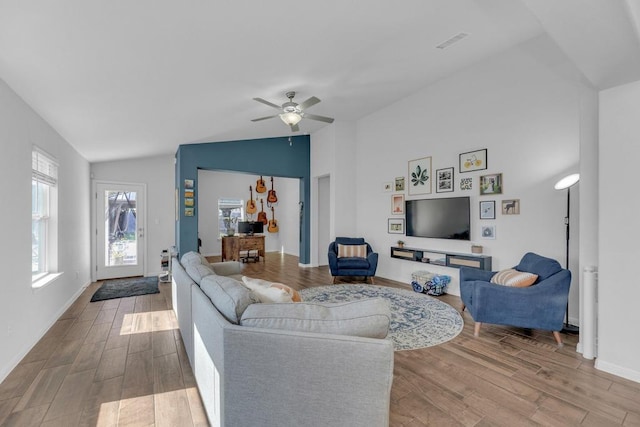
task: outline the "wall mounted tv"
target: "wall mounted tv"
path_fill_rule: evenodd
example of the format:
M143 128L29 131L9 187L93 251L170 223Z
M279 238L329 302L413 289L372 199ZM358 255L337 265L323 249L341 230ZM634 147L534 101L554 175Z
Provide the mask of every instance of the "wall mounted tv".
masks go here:
M431 238L464 240L470 240L470 197L456 197L454 198L437 198L431 199L409 200L405 201L406 225L406 235L409 236Z

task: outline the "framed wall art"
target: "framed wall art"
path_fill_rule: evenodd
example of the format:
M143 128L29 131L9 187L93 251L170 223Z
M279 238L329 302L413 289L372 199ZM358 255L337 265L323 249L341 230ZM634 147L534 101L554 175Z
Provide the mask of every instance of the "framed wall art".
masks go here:
M480 201L480 219L495 219L496 217L495 206L495 201Z
M469 177L467 178L462 178L460 181L460 190L464 191L467 190L472 190L473 186L473 178Z
M487 149L478 150L459 154L459 169L461 173L487 169Z
M501 172L500 174L485 175L480 177L480 195L484 195L501 194L502 192L503 181Z
M481 227L481 237L484 239L495 239L496 237L496 226L494 225L487 225Z
M404 218L400 218L396 219L392 218L388 218L388 233L391 234L404 234L404 226L405 222Z
M408 172L409 182L407 183L408 187L408 195L431 194L432 171L431 166L431 156L419 159L408 161Z
M395 180L395 191L404 191L405 189L405 177L396 177Z
M436 170L436 193L449 192L454 192L454 167L450 167Z
M502 203L502 214L505 215L519 215L520 213L520 200L518 199L510 199L508 200L503 200Z
M391 203L392 207L391 208L392 214L397 215L403 215L404 213L404 195L402 194L395 194L391 196Z
M383 183L383 191L386 192L391 192L393 188L393 184L390 182L387 182Z

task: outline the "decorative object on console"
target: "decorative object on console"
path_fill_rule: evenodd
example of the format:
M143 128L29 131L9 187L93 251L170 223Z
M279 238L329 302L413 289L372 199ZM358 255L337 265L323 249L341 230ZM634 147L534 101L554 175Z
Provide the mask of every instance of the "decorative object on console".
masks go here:
M496 218L495 209L495 201L481 201L479 202L480 206L480 219L494 219Z
M505 215L519 215L520 213L520 200L518 199L510 199L508 200L503 200L502 203L502 214Z
M391 234L404 234L404 218L389 218L388 221L388 233Z
M403 177L396 177L395 180L395 191L404 191L405 189L405 178Z
M412 160L408 162L408 174L410 182L409 185L409 195L425 194L429 194L432 192L431 187L432 176L431 161L432 157L426 157L424 158Z
M566 228L566 255L565 268L570 271L569 264L570 222L570 188L579 182L580 177L579 174L571 174L559 180L554 187L555 190L567 190L567 208L564 220ZM579 327L574 325L569 324L569 306L567 300L565 324L562 332L573 333L579 333Z
M462 178L460 181L460 190L464 191L467 190L472 190L473 186L473 178Z
M481 237L484 239L495 239L496 237L496 226L494 225L483 225L481 228Z
M395 194L391 196L392 210L392 214L396 215L400 215L404 214L404 195L402 194Z
M474 244L472 244L471 248L471 252L475 254L482 254L483 250L483 246Z
M436 170L436 193L449 192L454 192L454 167L450 167Z
M399 240L398 239L397 244L399 248L403 248L404 246L404 242L403 240Z
M461 173L474 171L479 170L487 169L487 149L483 149L459 154L459 169Z
M503 184L502 173L486 175L480 177L480 195L486 195L501 194L503 190L502 188Z

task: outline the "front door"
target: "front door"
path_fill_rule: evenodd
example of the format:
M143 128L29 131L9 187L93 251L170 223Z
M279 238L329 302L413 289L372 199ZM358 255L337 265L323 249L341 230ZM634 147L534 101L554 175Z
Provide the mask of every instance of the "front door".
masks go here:
M122 277L140 276L144 274L144 213L145 189L143 184L128 184L96 183L96 208L97 244L96 253L97 259L96 266L96 278L99 280Z

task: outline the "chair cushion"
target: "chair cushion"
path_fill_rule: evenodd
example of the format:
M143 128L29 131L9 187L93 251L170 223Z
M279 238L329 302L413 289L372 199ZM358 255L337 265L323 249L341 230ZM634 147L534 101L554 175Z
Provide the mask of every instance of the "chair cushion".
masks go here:
M519 264L515 268L515 270L532 273L538 275L538 281L542 281L559 272L563 269L556 260L538 255L530 252L524 255Z
M525 287L530 286L535 283L538 277L536 274L525 272L521 272L514 269L501 270L491 277L491 283L505 286L514 287Z
M338 244L338 258L366 258L367 254L367 244L359 245L348 245Z
M224 276L211 275L203 278L200 286L203 291L209 298L218 311L231 323L238 324L242 315L248 306L260 302L254 293L237 280Z
M357 301L329 304L324 304L305 302L290 304L254 304L248 307L242 316L240 324L246 326L294 331L346 335L374 338L386 338L391 320L389 302L382 298L372 298Z
M359 258L351 257L349 258L338 258L337 264L339 269L369 269L369 263L366 258Z

